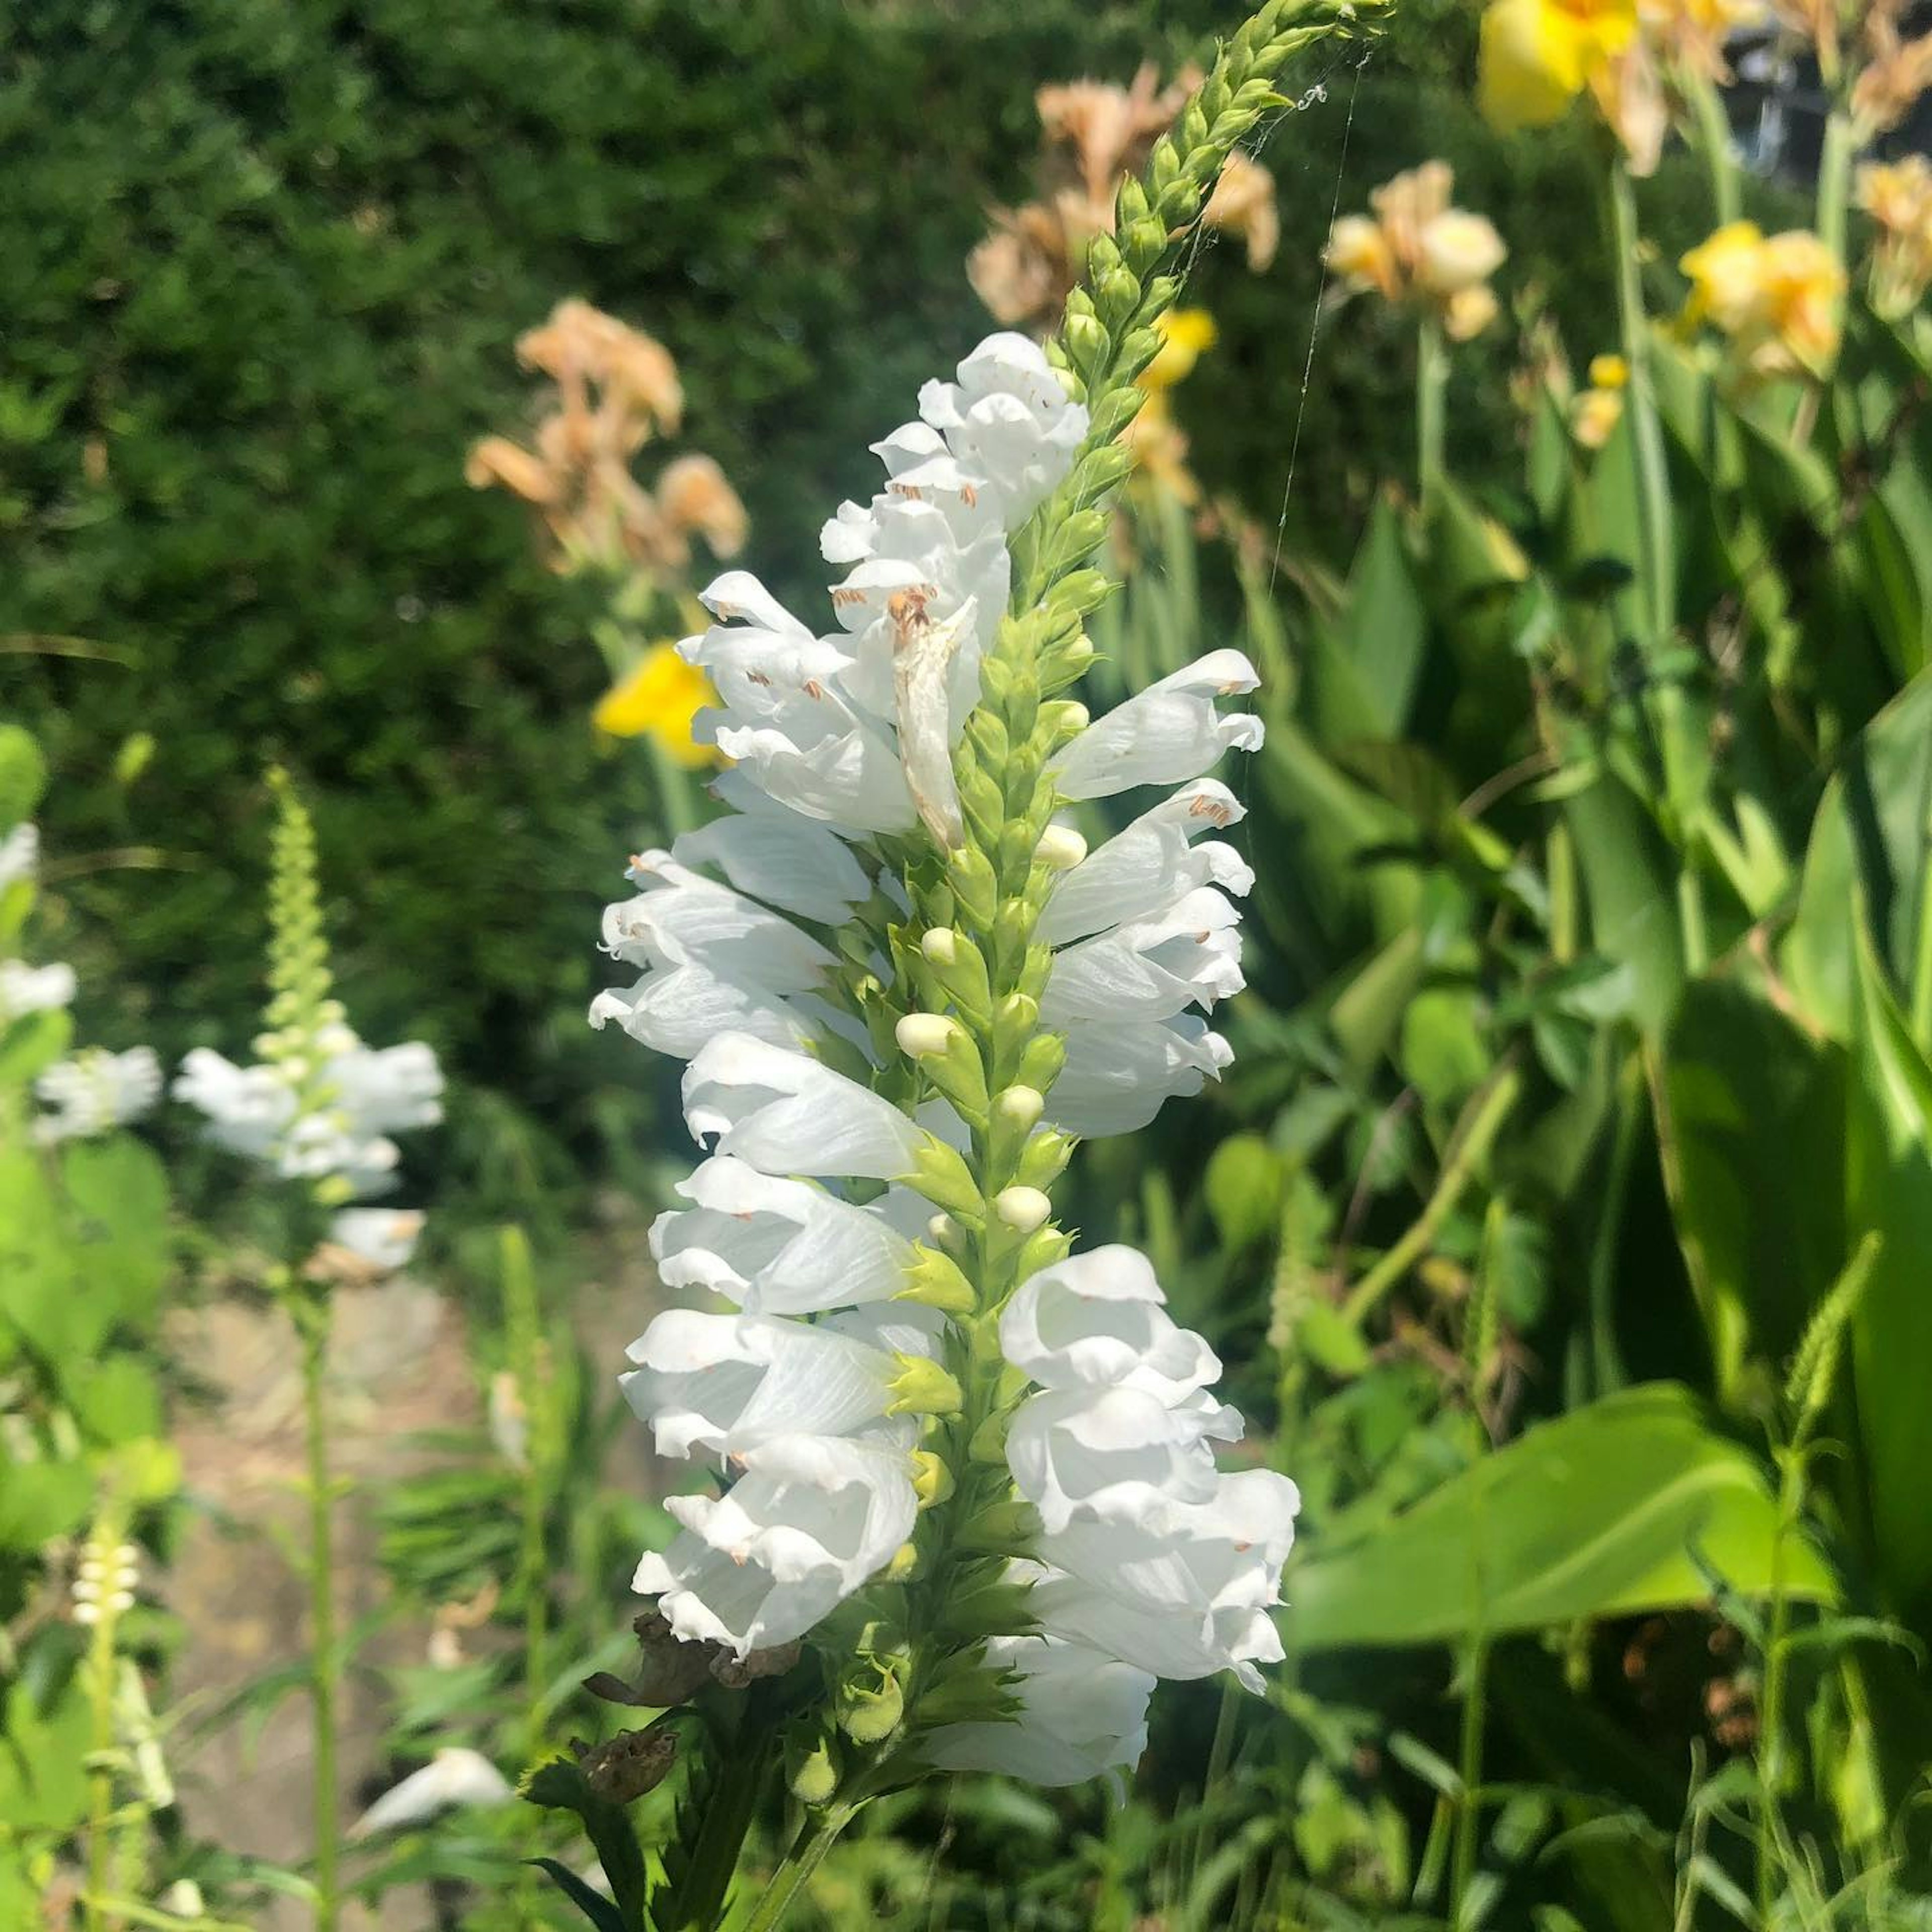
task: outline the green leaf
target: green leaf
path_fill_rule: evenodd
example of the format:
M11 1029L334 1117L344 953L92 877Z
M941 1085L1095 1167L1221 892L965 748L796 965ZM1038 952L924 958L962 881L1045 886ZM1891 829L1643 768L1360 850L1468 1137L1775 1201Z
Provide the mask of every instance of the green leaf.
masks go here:
M1845 1258L1848 1239L1841 1184L1845 1072L1842 1054L1819 1046L1766 1000L1736 982L1705 981L1690 986L1664 1040L1659 1138L1679 1240L1711 1342L1720 1397L1735 1397L1748 1358L1780 1363L1798 1343L1808 1312L1828 1288Z
M1654 1384L1621 1391L1529 1432L1457 1475L1354 1547L1331 1554L1315 1546L1294 1570L1287 1590L1286 1628L1303 1649L1442 1642L1709 1600L1714 1577L1740 1595L1765 1592L1772 1578L1778 1513L1756 1462L1736 1444L1708 1428L1690 1393L1676 1384ZM1784 1550L1785 1584L1794 1597L1831 1601L1836 1593L1828 1572L1808 1544L1795 1541Z
M1284 1174L1283 1159L1258 1135L1244 1133L1231 1136L1216 1146L1209 1161L1203 1185L1206 1201L1224 1246L1238 1253L1272 1234L1280 1215Z
M90 1471L80 1462L9 1462L0 1472L0 1548L34 1552L53 1539L69 1534L84 1521L93 1503L94 1484Z
M0 724L0 836L32 815L44 790L46 775L45 761L33 736L23 728L13 724Z
M1323 722L1324 735L1331 740L1366 727L1367 735L1388 740L1397 736L1407 720L1411 699L1426 643L1426 620L1404 546L1400 517L1390 497L1378 498L1351 573L1340 640L1353 676L1348 725L1330 720L1316 691L1316 715Z
M1594 950L1629 969L1631 1010L1646 1032L1654 1034L1666 1024L1684 982L1680 930L1675 900L1675 865L1668 849L1636 798L1620 781L1606 773L1564 802L1564 814L1572 831L1588 902Z
M1791 989L1808 1017L1840 1041L1851 1033L1856 975L1853 908L1862 904L1887 975L1896 988L1913 987L1928 917L1928 878L1932 876L1932 671L1921 674L1876 717L1852 747L1824 793L1805 856L1796 917L1786 940L1783 964Z
M626 1920L614 1904L592 1889L577 1874L553 1858L539 1857L527 1862L548 1874L587 1919L602 1932L628 1932Z
M614 1918L606 1922L616 1932L642 1932L645 1924L646 1870L634 1826L625 1809L592 1790L576 1760L561 1754L532 1768L521 1783L521 1795L529 1802L545 1808L570 1810L580 1819L614 1894Z

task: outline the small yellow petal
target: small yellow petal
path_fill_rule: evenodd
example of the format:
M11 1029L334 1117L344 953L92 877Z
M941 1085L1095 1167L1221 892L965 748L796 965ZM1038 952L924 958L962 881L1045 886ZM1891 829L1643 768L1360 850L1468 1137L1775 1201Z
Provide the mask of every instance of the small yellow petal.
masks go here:
M1622 388L1628 384L1629 371L1627 362L1620 355L1604 354L1594 357L1588 365L1588 374L1589 384L1597 389L1612 391Z
M633 737L649 734L681 766L695 770L716 761L715 748L694 742L692 726L698 711L716 701L703 672L686 662L670 643L652 645L632 671L601 699L592 715L596 728L614 736Z
M1155 326L1162 340L1160 349L1138 379L1140 388L1150 393L1157 393L1174 386L1190 374L1200 355L1214 344L1218 332L1212 315L1203 308L1171 310L1159 317Z

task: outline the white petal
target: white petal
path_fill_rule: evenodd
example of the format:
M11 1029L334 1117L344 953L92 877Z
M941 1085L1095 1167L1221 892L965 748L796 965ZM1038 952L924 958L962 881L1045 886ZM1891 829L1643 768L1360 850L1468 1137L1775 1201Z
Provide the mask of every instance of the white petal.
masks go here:
M856 724L808 738L796 732L795 719L779 726L756 728L718 727L713 736L718 749L744 767L746 774L774 800L805 816L858 832L902 832L911 829L916 814L894 746L882 732Z
M382 1271L392 1272L407 1265L419 1237L424 1219L421 1211L388 1208L362 1208L342 1210L332 1217L328 1238Z
M754 820L740 814L728 815L678 838L672 848L673 857L686 866L715 868L737 890L782 911L833 926L842 922L849 909L869 896L866 875L850 852L824 824L776 810Z
M912 1531L918 1508L904 1451L896 1445L797 1436L777 1438L745 1452L743 1475L723 1498L673 1497L666 1506L687 1527L666 1551L642 1558L632 1588L658 1599L659 1608L680 1639L706 1639L730 1646L739 1656L802 1636L843 1598L860 1588L891 1558Z
M801 1314L890 1298L903 1287L913 1258L911 1244L884 1203L862 1208L841 1201L809 1182L770 1177L729 1156L718 1156L701 1164L677 1190L696 1205L662 1215L651 1231L651 1246L661 1278L670 1288L699 1286L728 1297L752 1312ZM908 1207L922 1219L929 1209L914 1196Z
M722 1032L736 1032L786 1049L801 1048L818 1036L818 1027L807 1010L764 988L724 980L702 965L686 965L648 973L628 988L607 988L593 999L587 1016L594 1028L615 1021L628 1035L658 1052L689 1060Z
M739 569L722 573L700 593L700 601L724 623L742 620L799 643L811 640L810 629L790 615L753 574Z
M1063 1529L1077 1516L1107 1517L1140 1514L1157 1498L1204 1502L1214 1496L1216 1477L1209 1438L1232 1440L1240 1432L1239 1414L1201 1392L1171 1404L1142 1389L1077 1388L1036 1394L1022 1403L1013 1417L1007 1440L1007 1460L1019 1492L1035 1504L1049 1534Z
M627 1352L638 1368L619 1378L634 1412L652 1426L659 1454L684 1458L696 1449L719 1456L740 1454L761 1442L789 1435L844 1436L883 1417L891 1396L886 1385L898 1369L891 1354L828 1328L766 1316L708 1314L676 1309L658 1316Z
M71 1004L78 987L73 968L62 962L35 968L16 959L0 961L0 1024L34 1012L62 1008Z
M36 876L39 857L39 838L37 827L30 822L16 824L0 842L0 890Z
M741 893L698 875L664 852L646 852L633 859L628 874L644 888L637 897L606 907L602 926L604 948L617 958L644 966L700 963L723 977L749 980L781 995L818 986L836 964L836 956L787 918Z
M1194 1014L1182 1014L1162 1022L1080 1022L1062 1028L1067 1048L1066 1066L1047 1098L1047 1118L1064 1131L1085 1138L1135 1131L1150 1123L1168 1098L1197 1094L1207 1078L1216 1078L1233 1057L1224 1040Z
M700 1142L716 1136L716 1152L736 1155L767 1174L899 1179L913 1171L922 1139L920 1130L888 1101L800 1053L777 1048L742 1034L728 1034L711 1041L694 1057L683 1078L686 1122Z
M1215 699L1252 692L1260 682L1250 663L1238 650L1222 650L1210 654L1132 696L1080 734L1063 752L1054 770L1059 790L1070 799L1098 798L1146 784L1178 784L1199 776L1228 748L1252 750L1262 742L1262 721L1251 714L1217 715Z
M1073 1021L1159 1021L1170 1018L1192 1004L1208 1008L1240 991L1245 982L1240 966L1239 912L1221 892L1206 886L1188 894L1159 917L1132 922L1066 947L1055 955L1041 1006L1042 1021L1056 1030Z
M508 1803L514 1798L514 1789L490 1762L474 1750L459 1747L440 1749L432 1760L386 1791L350 1827L347 1836L359 1840L376 1832L424 1822L446 1809L464 1806L488 1807Z
M1038 1636L995 1637L988 1646L987 1664L1014 1674L1010 1689L1020 1707L1012 1720L958 1724L939 1728L923 1744L925 1755L937 1769L1006 1774L1046 1787L1065 1786L1132 1770L1147 1748L1147 1708L1155 1682L1152 1675L1088 1647Z
M1211 838L1190 844L1202 833L1238 823L1245 810L1225 785L1204 778L1182 788L1093 851L1057 883L1036 931L1042 942L1058 946L1121 924L1152 916L1194 890L1212 883L1237 896L1245 896L1252 884L1252 872L1231 846Z
M1221 1372L1220 1361L1200 1336L1177 1327L1161 1305L1164 1298L1150 1262L1136 1249L1114 1244L1074 1256L1030 1277L1014 1294L1000 1318L1000 1346L1007 1360L1037 1384L1050 1389L1121 1387L1142 1390L1168 1403L1214 1382Z

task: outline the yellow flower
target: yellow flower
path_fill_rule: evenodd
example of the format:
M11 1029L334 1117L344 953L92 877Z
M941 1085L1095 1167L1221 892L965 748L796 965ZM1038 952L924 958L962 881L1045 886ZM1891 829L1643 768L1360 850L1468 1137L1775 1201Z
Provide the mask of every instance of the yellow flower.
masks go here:
M1419 286L1432 294L1450 298L1487 280L1505 260L1507 250L1492 223L1481 215L1451 207L1427 223L1420 232L1416 277Z
M716 760L715 748L693 742L692 724L696 712L716 700L703 671L685 662L673 644L663 641L649 648L637 665L601 699L593 713L593 722L599 730L621 738L651 735L680 766L696 770Z
M1576 400L1572 418L1573 434L1580 446L1593 451L1602 449L1621 418L1624 406L1622 395L1617 388L1594 386L1585 391Z
M1910 311L1932 282L1932 166L1923 155L1912 154L1896 164L1869 164L1858 172L1856 195L1856 204L1871 216L1876 226L1870 264L1872 306L1882 315L1892 319Z
M1612 391L1620 390L1627 386L1629 377L1628 365L1622 356L1614 354L1601 354L1592 358L1588 368L1588 382L1594 388Z
M1495 321L1499 306L1486 282L1505 259L1508 250L1488 218L1451 206L1454 176L1448 164L1433 159L1394 176L1370 194L1373 216L1350 214L1334 221L1323 254L1325 264L1340 285L1331 300L1372 291L1392 304L1409 303L1436 316L1450 340L1466 341Z
M1171 388L1190 375L1200 355L1214 345L1218 333L1212 315L1202 308L1169 310L1156 319L1156 328L1162 339L1161 347L1138 379L1139 387L1152 395Z
M1604 74L1613 59L1630 46L1638 32L1635 0L1496 0L1481 19L1479 61L1479 105L1486 118L1502 132L1549 125L1558 119L1581 90Z
M1373 290L1393 301L1399 293L1398 277L1393 250L1380 224L1369 217L1352 214L1336 220L1324 254L1327 266L1352 290Z
M1731 340L1734 352L1751 374L1765 377L1822 373L1836 356L1840 338L1845 273L1833 254L1814 233L1793 230L1766 238L1754 223L1729 223L1683 257L1680 266L1693 284L1685 318L1693 322L1706 319Z

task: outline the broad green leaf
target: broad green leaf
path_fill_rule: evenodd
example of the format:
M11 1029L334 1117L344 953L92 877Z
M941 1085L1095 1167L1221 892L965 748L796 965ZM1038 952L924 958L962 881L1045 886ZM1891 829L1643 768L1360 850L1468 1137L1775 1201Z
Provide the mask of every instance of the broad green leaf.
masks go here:
M1490 1635L1708 1601L1716 1580L1740 1595L1764 1594L1774 1574L1778 1512L1756 1460L1707 1424L1687 1389L1662 1382L1623 1390L1550 1423L1478 1461L1355 1546L1333 1553L1305 1544L1287 1586L1284 1628L1303 1650L1452 1642L1479 1631ZM1786 1587L1797 1598L1833 1600L1835 1586L1816 1552L1795 1539L1784 1552Z
M1727 1401L1737 1394L1747 1358L1780 1364L1796 1346L1808 1316L1844 1264L1848 1240L1842 1188L1844 1066L1838 1052L1820 1046L1767 1001L1736 982L1708 980L1689 987L1664 1042L1659 1136L1679 1238L1712 1346L1720 1396Z
M54 1538L69 1534L84 1522L93 1503L94 1482L88 1467L78 1462L8 1462L0 1467L0 1548L33 1552Z
M1378 497L1351 573L1340 641L1354 671L1363 713L1375 736L1396 737L1408 720L1410 701L1427 641L1426 616L1405 548L1399 515L1390 499Z
M1852 1358L1862 1467L1872 1541L1868 1558L1878 1575L1886 1606L1923 1635L1932 1634L1932 1511L1926 1505L1927 1472L1932 1468L1932 1400L1928 1400L1928 1366L1932 1355L1932 1067L1910 1036L1867 945L1859 947L1855 1086L1850 1112L1846 1210L1851 1226L1880 1234L1884 1242L1852 1321Z
M1606 773L1564 802L1564 815L1572 832L1587 898L1594 950L1630 970L1631 1011L1647 1034L1661 1032L1677 1002L1684 980L1680 926L1676 902L1676 860L1636 797L1622 782Z
M45 762L33 736L21 727L11 724L0 724L0 836L32 814L44 788L46 772Z
M1279 1218L1285 1173L1284 1160L1258 1134L1243 1133L1230 1136L1217 1144L1208 1164L1203 1192L1224 1246L1238 1252L1273 1234Z

